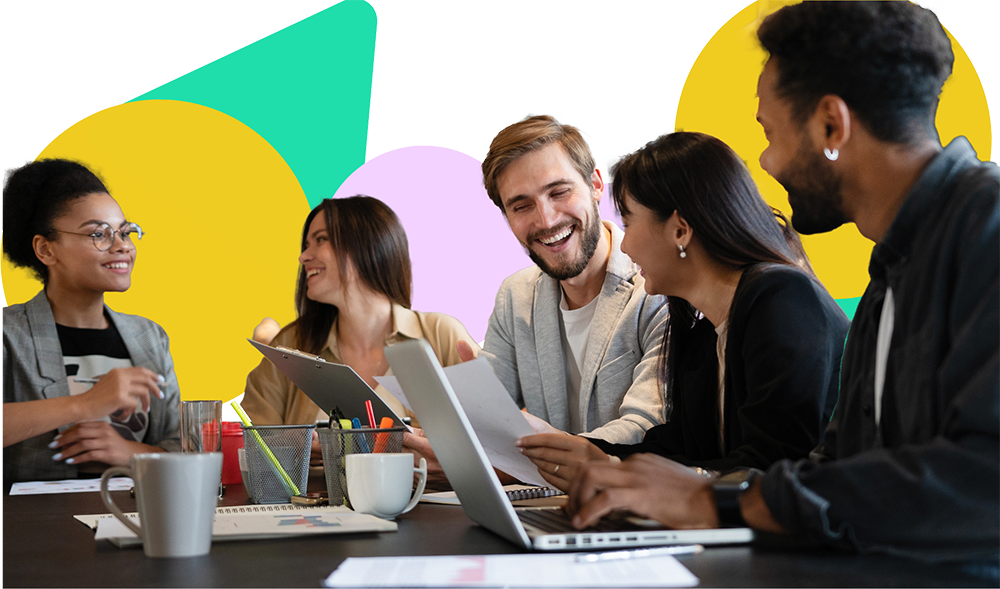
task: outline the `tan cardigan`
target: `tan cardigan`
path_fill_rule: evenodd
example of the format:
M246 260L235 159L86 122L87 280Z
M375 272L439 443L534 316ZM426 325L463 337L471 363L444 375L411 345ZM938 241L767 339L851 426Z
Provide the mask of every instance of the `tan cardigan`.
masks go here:
M265 358L247 377L245 395L241 404L255 425L311 424L318 420L325 420L329 417L269 361ZM451 316L439 313L423 313L407 309L397 304L392 304L393 330L386 340L386 346L412 339L422 338L428 341L443 367L461 363L456 348L457 341L465 340L476 352L479 348L460 321ZM276 346L296 347L298 329L292 325L284 328L269 345ZM378 386L375 391L397 415L414 417L384 387ZM335 328L330 334L327 344L319 355L327 361L341 363ZM391 374L391 368L386 374Z

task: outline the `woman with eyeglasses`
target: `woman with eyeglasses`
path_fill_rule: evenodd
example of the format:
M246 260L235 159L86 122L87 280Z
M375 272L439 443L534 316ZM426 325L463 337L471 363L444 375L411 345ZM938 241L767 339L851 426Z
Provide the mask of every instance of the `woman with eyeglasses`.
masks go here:
M672 462L699 468L704 475L738 469L765 469L780 458L804 458L819 442L837 403L841 357L849 321L821 283L813 275L797 236L782 215L764 203L743 161L722 140L700 133L679 132L660 137L619 161L612 169L614 202L626 227L621 249L641 267L648 293L668 295L670 313L659 367L664 385L665 423L648 430L640 444L624 445L556 433L544 433L519 439L519 446L552 485L571 492L582 462L613 463L637 454L630 467ZM638 496L655 502L659 495L644 486ZM621 486L635 484L622 470ZM546 431L547 424L535 424L536 431Z
M82 164L62 159L37 160L9 173L3 192L3 252L14 265L31 270L45 287L32 300L3 309L3 431L5 487L16 481L64 479L99 475L108 465L127 465L133 454L179 449L178 414L179 393L166 333L159 325L145 318L117 313L104 305L104 293L127 291L136 259L136 243L143 235L141 228L126 217L101 180Z

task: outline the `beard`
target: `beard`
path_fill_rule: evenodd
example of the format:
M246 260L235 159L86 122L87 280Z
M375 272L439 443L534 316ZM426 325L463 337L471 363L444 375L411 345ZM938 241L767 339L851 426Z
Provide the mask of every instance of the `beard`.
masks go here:
M801 234L814 234L828 232L850 221L843 209L843 197L841 193L842 180L834 171L831 163L818 153L810 140L806 139L801 146L792 167L775 179L786 189L792 212L791 222L794 229Z
M595 252L602 235L602 226L598 202L594 200L590 224L584 228L580 220L576 220L577 231L583 231L580 237L579 255L574 259L557 266L548 263L529 246L524 246L531 260L547 275L556 280L562 281L578 276L587 267ZM537 239L533 236L529 238L528 243L532 243Z

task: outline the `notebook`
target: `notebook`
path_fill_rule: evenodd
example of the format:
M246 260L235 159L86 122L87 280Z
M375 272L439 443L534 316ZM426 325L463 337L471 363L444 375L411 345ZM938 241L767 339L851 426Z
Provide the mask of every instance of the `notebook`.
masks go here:
M677 530L648 526L648 521L620 514L602 520L597 528L578 531L572 528L561 509L514 509L504 492L468 419L429 344L423 340L412 340L385 348L385 354L436 453L439 461L470 519L519 546L537 550L590 550L676 544L730 544L750 542L754 534L749 528L731 528L696 530Z
M397 523L365 514L357 513L344 506L307 506L290 504L217 507L213 524L213 542L280 538L284 537L308 535L389 532L397 531ZM74 518L95 530L95 540L106 539L119 548L141 545L141 540L129 529L111 514L78 515ZM138 514L134 512L124 514L133 521L138 521Z

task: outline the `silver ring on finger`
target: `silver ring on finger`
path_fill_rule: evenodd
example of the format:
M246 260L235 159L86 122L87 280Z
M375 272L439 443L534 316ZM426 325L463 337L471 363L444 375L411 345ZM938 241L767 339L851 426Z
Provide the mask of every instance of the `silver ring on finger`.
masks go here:
M555 475L557 474L559 469L561 465L556 465L556 466L553 472L553 475Z

